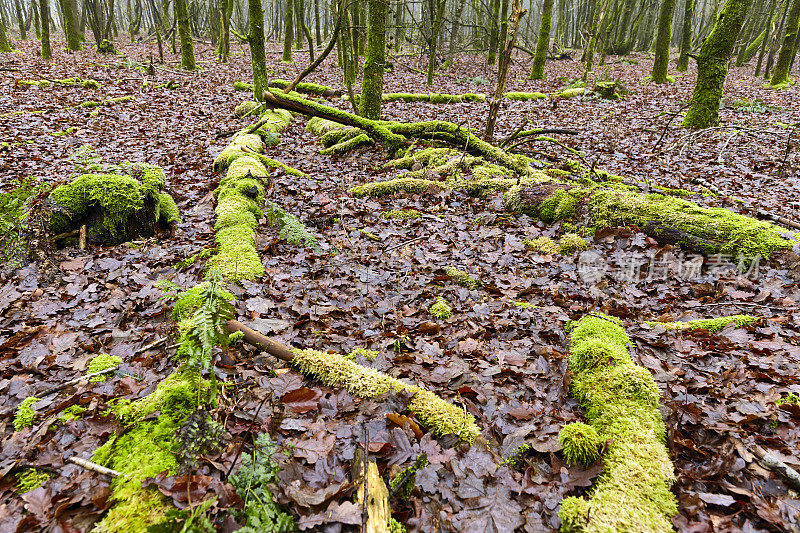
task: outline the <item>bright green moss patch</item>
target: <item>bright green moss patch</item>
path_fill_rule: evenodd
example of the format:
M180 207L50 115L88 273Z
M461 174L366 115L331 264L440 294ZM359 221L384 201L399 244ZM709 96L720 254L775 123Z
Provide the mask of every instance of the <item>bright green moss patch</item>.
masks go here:
M86 374L91 374L110 368L117 366L122 362L122 357L114 356L107 354L99 354L90 360L86 370ZM108 377L107 373L90 378L90 382L105 382Z
M358 147L364 145L371 145L375 143L367 134L363 133L354 137L333 145L320 151L320 155L341 155Z
M414 178L400 178L381 182L374 182L361 185L352 188L351 192L355 197L376 196L383 196L403 192L412 194L426 192L432 187L438 186L438 182L430 180Z
M760 318L755 316L741 314L724 317L720 317L712 319L702 319L683 322L662 322L650 321L645 323L653 328L656 325L660 325L669 330L676 330L691 331L701 329L707 330L714 333L720 331L732 323L739 327L750 325L760 320Z
M66 423L73 420L78 420L82 418L83 413L88 409L79 405L75 404L66 408L60 413L58 417L58 421L62 423Z
M580 464L587 466L594 462L600 455L600 451L603 444L602 440L594 427L583 423L572 423L564 426L559 433L559 442L563 448L562 453L568 464Z
M309 119L306 129L315 135L320 136L330 131L346 128L348 126L319 117L313 117Z
M252 91L255 89L254 88L253 84L247 82L239 81L235 81L234 84L234 89L237 91Z
M36 416L36 412L33 408L33 404L39 401L39 398L33 397L28 397L18 406L14 421L14 427L16 432L28 427L32 427L34 420Z
M341 355L322 352L310 350L296 350L292 364L303 373L314 378L331 387L341 387L362 398L373 398L391 390L406 391L413 394L407 407L423 425L437 435L456 434L462 440L468 443L473 443L479 432L478 428L473 417L460 408L448 403L429 391L406 383L370 368L359 365Z
M63 136L70 135L78 131L78 127L74 126L71 126L64 130L53 132L52 131L51 135L56 136Z
M358 356L364 357L367 361L374 361L380 353L374 350L370 350L362 348L356 348L349 353L346 357L348 359L355 362Z
M414 209L393 209L388 211L381 213L381 218L388 219L413 219L420 218L421 214L418 210Z
M554 97L563 98L570 98L584 95L586 89L582 87L577 87L575 88L568 88L553 94Z
M340 93L329 86L309 82L300 82L292 89L297 92L319 96L329 96ZM269 85L271 87L278 87L284 90L290 83L288 80L278 78L270 80Z
M588 248L588 244L580 235L573 233L566 233L559 239L558 248L558 252L563 255L570 255L576 252L583 251Z
M703 208L689 201L657 194L642 195L630 192L598 189L592 193L589 203L590 215L599 227L634 224L644 228L649 224L656 224L665 228L672 228L697 237L706 244L704 252L751 256L759 255L768 258L777 250L789 249L797 243L797 235L768 222L740 215L723 208Z
M431 315L439 320L443 320L452 317L452 309L444 298L440 297L437 297L433 304L429 308L428 310Z
M558 246L552 238L542 236L532 240L529 239L523 240L523 244L526 248L536 252L542 255L549 255L556 254L558 250Z
M530 100L542 99L547 98L547 94L539 92L510 92L506 92L503 96L511 100L527 101Z
M228 281L240 281L258 278L264 275L264 267L255 248L255 237L252 227L246 223L224 227L217 232L215 240L219 245L218 253L208 261L207 270L219 269Z
M34 468L30 468L16 474L17 482L17 494L24 494L40 486L52 477L49 473Z
M123 103L128 102L134 99L134 96L129 95L120 97L110 98L100 101L87 101L80 104L80 107L85 108L94 108L102 106L110 105L118 103Z
M675 478L668 451L663 443L665 428L658 408L659 390L649 371L635 364L630 357L627 347L630 341L616 318L603 315L587 315L571 326L569 368L573 375L571 390L587 411L588 424L608 446L604 458L605 469L585 498L567 497L562 503L559 514L564 532L652 531L665 532L673 530L671 517L678 512L676 499L670 488ZM579 452L572 433L580 434L582 440L590 432L581 426L566 429L562 430L565 453L580 461L591 457Z
M164 220L168 225L172 226L180 223L181 221L179 210L175 201L169 194L163 193L159 193L157 203L157 218Z
M471 277L468 273L453 266L445 266L445 274L458 284L469 289L476 289L482 285L481 281L479 279Z

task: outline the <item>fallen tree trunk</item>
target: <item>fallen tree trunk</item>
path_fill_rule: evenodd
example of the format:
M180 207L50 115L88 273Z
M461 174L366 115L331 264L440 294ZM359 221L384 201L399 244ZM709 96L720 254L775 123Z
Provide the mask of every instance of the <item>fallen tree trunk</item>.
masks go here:
M509 189L504 198L506 210L532 215L545 221L586 219L590 225L597 227L636 225L645 233L662 243L677 244L685 248L705 254L726 254L751 257L760 256L768 258L777 250L788 249L797 244L797 239L774 224L738 214L723 208L703 208L684 199L657 194L644 195L622 188L606 188L550 183L513 186Z

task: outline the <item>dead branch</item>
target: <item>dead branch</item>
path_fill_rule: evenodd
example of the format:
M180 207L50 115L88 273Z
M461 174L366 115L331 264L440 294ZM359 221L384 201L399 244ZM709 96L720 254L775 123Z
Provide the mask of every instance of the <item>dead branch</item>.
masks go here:
M125 474L90 461L74 456L69 458L66 460L89 470L94 471L101 474L108 475L114 477L124 476Z

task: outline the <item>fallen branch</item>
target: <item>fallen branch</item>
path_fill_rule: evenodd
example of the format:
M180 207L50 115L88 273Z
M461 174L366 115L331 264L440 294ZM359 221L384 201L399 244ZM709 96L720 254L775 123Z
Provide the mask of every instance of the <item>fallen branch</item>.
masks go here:
M764 465L781 476L791 484L796 489L800 489L800 473L789 466L774 455L768 452L757 444L753 449L756 455Z
M39 397L49 395L70 386L75 385L85 380L108 373L113 372L119 369L119 365L114 366L94 373L83 375L53 387L41 393L37 393Z
M303 373L315 378L329 386L346 388L353 395L365 398L374 398L392 390L409 393L408 410L414 413L419 421L436 435L455 434L463 441L471 444L480 432L473 417L460 408L447 402L428 390L404 382L372 369L360 365L340 355L310 350L292 349L254 330L235 320L228 320L225 327L230 333L241 332L245 341L292 365Z
M71 462L82 467L96 472L101 474L108 475L114 477L125 476L121 472L111 469L90 461L74 456L67 459L68 462Z

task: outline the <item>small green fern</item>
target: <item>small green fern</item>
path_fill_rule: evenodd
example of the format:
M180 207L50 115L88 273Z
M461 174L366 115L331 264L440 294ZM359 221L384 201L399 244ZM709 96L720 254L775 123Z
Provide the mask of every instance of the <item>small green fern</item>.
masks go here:
M302 222L294 215L273 203L267 201L264 211L270 226L280 228L279 238L290 244L301 246L305 246L317 252L322 251L317 239Z

